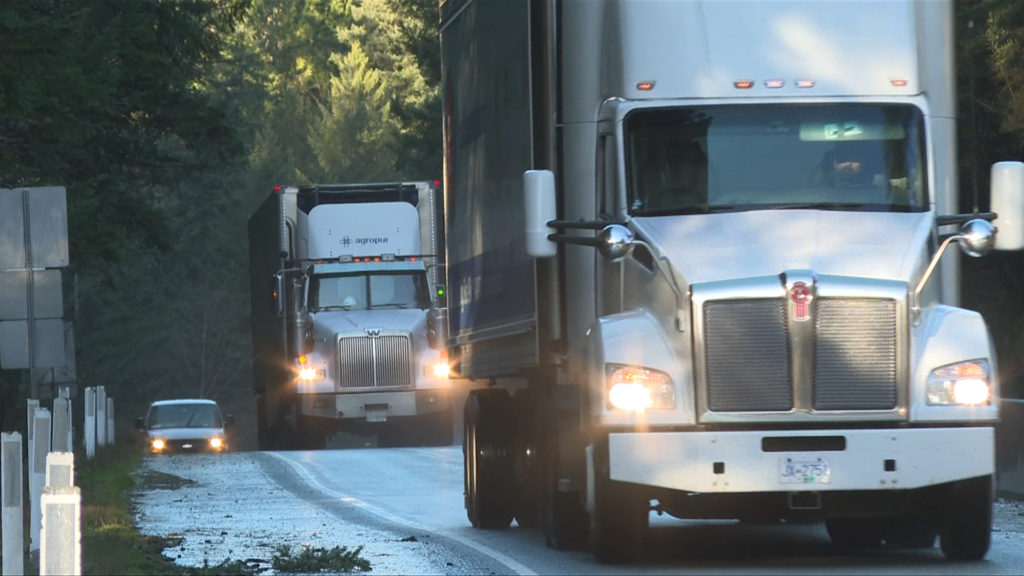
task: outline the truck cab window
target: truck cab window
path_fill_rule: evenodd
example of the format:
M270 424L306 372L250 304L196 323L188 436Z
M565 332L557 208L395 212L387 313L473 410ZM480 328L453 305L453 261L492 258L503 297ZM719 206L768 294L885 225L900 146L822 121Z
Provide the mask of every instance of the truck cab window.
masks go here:
M344 275L322 276L314 278L313 298L310 304L310 310L314 312L329 310L361 310L378 308L423 309L429 308L429 293L425 275L421 272L403 273L368 273Z
M908 212L927 210L922 115L914 106L853 104L822 106L775 105L662 110L637 110L626 121L629 214L649 216L740 210L807 208Z

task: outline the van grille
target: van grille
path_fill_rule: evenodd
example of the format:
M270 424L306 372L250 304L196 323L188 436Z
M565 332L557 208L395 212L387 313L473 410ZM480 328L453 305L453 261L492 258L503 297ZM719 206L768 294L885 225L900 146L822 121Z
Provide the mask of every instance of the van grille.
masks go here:
M339 376L339 385L343 388L411 387L411 348L410 339L403 335L383 335L375 337L358 337L340 338L338 342Z

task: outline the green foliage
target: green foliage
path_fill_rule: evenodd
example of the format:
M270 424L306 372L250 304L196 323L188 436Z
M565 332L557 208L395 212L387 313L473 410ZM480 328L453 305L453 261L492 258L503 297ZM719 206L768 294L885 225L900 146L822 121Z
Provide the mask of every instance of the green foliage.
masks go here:
M371 564L365 559L360 557L362 547L351 550L344 546L329 549L304 547L299 553L293 556L291 548L287 546L279 546L276 551L272 560L272 566L275 571L286 573L301 573L314 574L323 572L334 573L347 573L371 570Z

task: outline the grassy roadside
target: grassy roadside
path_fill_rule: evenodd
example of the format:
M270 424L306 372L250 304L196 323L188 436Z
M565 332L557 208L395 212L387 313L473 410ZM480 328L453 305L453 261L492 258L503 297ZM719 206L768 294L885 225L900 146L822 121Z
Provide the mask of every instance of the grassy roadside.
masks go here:
M100 448L91 461L76 453L76 484L81 488L82 498L81 522L82 536L82 574L124 574L169 575L182 573L182 568L164 559L161 552L165 546L173 545L173 541L143 536L136 531L132 519L130 493L136 483L132 475L140 462L143 453L137 446L116 445Z

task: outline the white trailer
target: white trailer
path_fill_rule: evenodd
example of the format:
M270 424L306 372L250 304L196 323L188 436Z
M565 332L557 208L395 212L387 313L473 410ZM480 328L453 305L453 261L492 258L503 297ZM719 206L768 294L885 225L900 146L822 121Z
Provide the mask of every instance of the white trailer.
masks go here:
M472 391L465 406L466 513L474 526L542 525L550 544L567 547L588 531L593 551L603 562L631 559L641 552L651 510L685 518L822 519L836 544L932 546L938 534L948 559L981 558L989 546L999 382L994 348L981 315L958 307L960 275L955 243L972 256L1024 247L1024 165L1009 161L992 166L991 213L959 214L952 1L646 0L448 0L441 3L447 247L451 360L462 377L488 379L493 386Z
M254 380L257 396L259 447L264 448L321 448L331 433L341 430L362 434L377 433L383 444L410 441L444 445L452 443L453 423L445 339L443 229L439 186L429 182L344 184L275 188L249 220L251 262Z

